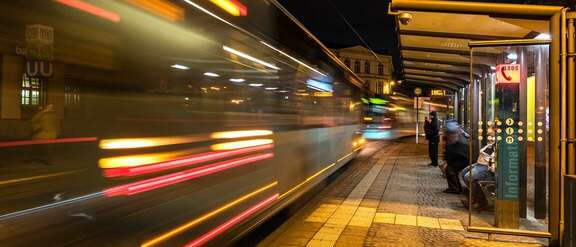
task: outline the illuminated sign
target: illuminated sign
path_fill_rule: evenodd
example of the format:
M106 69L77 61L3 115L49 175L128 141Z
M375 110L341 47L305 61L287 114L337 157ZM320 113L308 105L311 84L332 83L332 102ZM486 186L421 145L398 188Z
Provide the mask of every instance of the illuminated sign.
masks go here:
M445 90L441 90L436 89L432 90L431 91L431 96L445 96Z
M521 71L520 64L501 64L496 67L496 78L497 84L504 83L520 83L520 73Z
M312 79L310 79L306 81L308 87L314 89L318 91L325 92L333 92L333 88L331 84L314 80Z

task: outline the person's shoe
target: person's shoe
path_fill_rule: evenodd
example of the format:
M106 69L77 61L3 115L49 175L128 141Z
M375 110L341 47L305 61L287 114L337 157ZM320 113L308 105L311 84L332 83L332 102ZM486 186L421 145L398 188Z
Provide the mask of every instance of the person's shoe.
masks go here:
M455 194L459 194L461 193L457 191L449 188L447 189L446 189L442 192L444 193Z
M430 166L436 167L439 165L437 164L436 164L431 163L427 165Z

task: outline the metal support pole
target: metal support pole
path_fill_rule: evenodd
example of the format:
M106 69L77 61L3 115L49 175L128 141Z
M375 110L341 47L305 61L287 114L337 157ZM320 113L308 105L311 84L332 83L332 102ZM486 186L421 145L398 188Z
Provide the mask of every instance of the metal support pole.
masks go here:
M519 92L520 100L519 98L520 110L520 120L523 124L523 125L527 124L527 88L528 58L528 54L525 47L518 47L516 50L516 54L518 54L518 61L521 66L521 71ZM520 189L519 208L520 218L526 218L527 214L527 189L528 175L527 152L527 148L526 141L519 141L520 157ZM525 126L519 126L519 128L525 129Z
M561 44L562 35L561 34L561 23L562 13L557 13L550 19L551 31L551 35L552 39L550 53L550 105L550 138L549 143L550 161L549 163L550 167L549 172L550 182L549 193L550 197L549 206L550 213L549 218L549 230L552 235L549 244L551 246L560 246L561 224L560 219L561 215L560 210L561 185L560 184L561 180L560 147L560 130L561 126L560 111L560 97L561 87L560 76L561 68L560 64Z
M567 97L568 103L566 104L567 108L567 139L569 140L567 143L567 174L572 175L576 174L576 162L575 151L576 144L573 142L576 137L576 88L576 69L575 56L569 56L567 63ZM568 54L572 54L576 53L575 26L575 19L568 19L568 33L567 37L568 43Z

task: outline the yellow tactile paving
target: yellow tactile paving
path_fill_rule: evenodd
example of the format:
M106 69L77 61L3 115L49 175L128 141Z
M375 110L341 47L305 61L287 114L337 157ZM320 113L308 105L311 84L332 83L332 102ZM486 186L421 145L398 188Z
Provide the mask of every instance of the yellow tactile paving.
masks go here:
M308 222L316 222L323 223L327 221L331 215L335 212L338 207L338 205L330 204L323 204L315 210L305 221Z
M440 227L439 220L440 219L436 218L421 216L417 216L417 225L420 227L434 228L439 229Z
M440 218L439 221L439 222L441 229L446 230L458 230L463 231L464 229L460 221L458 220L448 219L444 219Z
M390 213L376 213L373 222L375 223L390 224L394 224L395 220L396 214Z
M376 208L359 207L354 215L350 221L348 225L355 226L369 227L371 225L376 212Z
M397 214L395 220L395 224L398 225L404 225L413 226L417 226L417 217L414 215L407 215Z
M349 225L353 217L356 213L363 198L381 170L383 166L377 165L371 168L340 206L333 213L322 227L314 236L307 246L333 246L336 242L346 226ZM358 219L353 223L365 225L367 224L365 217L369 217L371 222L376 209L369 208L360 209Z

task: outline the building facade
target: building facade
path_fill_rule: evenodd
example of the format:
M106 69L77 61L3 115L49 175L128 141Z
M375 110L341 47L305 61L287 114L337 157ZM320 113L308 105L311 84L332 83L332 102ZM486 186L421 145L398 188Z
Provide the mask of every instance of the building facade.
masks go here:
M377 54L379 59L376 59L372 53L365 47L359 45L345 48L337 49L333 50L341 60L355 73L364 80L365 86L367 88L374 93L383 95L392 94L392 87L394 86L393 77L393 70L392 57L388 55Z

